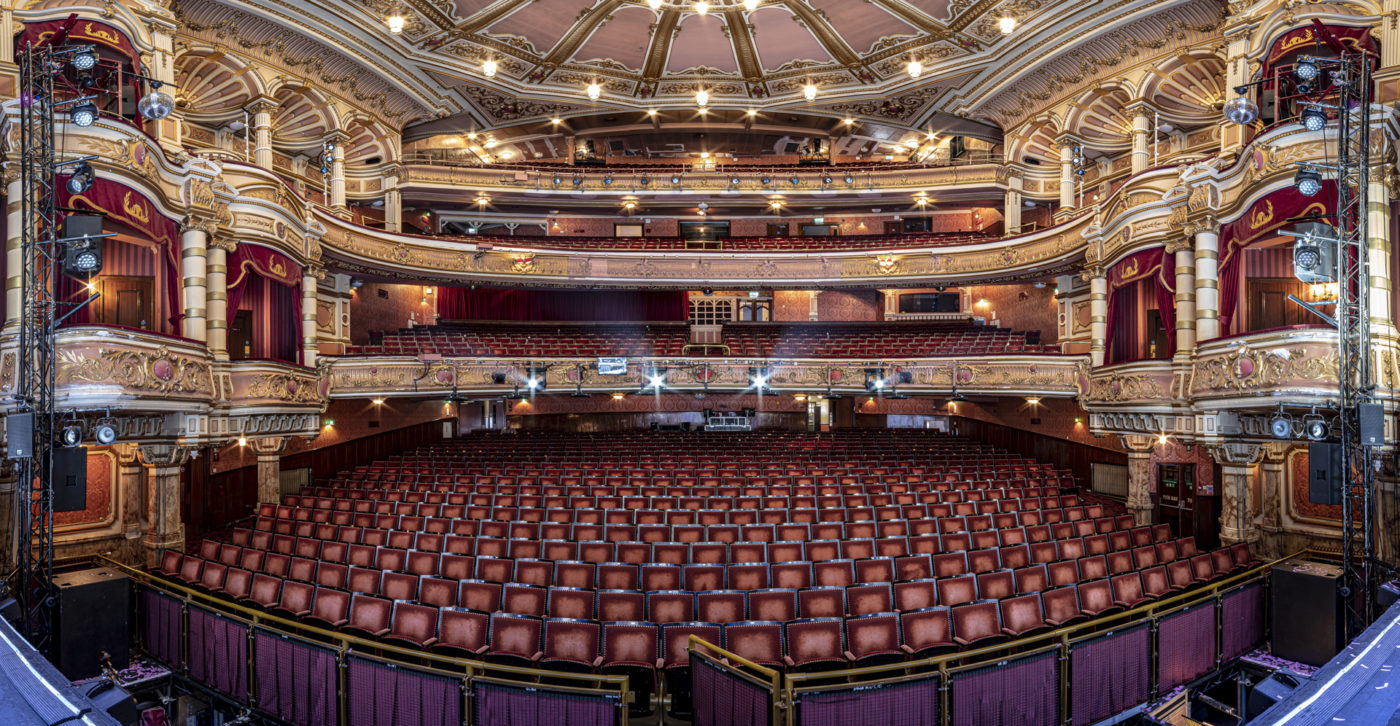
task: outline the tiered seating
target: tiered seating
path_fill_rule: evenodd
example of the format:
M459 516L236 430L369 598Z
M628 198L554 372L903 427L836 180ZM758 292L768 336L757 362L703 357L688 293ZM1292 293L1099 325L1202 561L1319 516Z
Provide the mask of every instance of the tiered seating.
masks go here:
M1172 540L1168 526L1135 527L1130 516L1080 501L1066 472L981 444L927 432L878 430L823 434L480 434L363 466L261 510L252 527L233 530L226 541L205 539L197 554L166 553L161 570L202 588L286 615L407 646L508 663L577 670L613 670L635 674L640 704L648 704L656 675L664 673L674 704L685 705L686 638L694 633L759 663L795 670L885 662L1014 637L1137 605L1248 566L1251 557L1243 546L1200 554L1190 538Z
M784 252L838 250L893 250L973 244L994 240L997 236L980 232L965 231L933 234L789 237L730 237L717 240L688 240L680 238L650 237L584 237L562 236L534 237L508 237L473 235L443 237L498 247L586 250L722 251L727 252Z
M916 357L1058 353L1058 347L1031 342L1035 334L983 326L915 323L874 324L737 324L723 326L722 341L734 356L761 357L886 359ZM689 332L685 325L545 325L447 324L384 332L381 344L351 348L350 354L418 355L530 357L678 356L684 354ZM693 352L717 354L715 347Z

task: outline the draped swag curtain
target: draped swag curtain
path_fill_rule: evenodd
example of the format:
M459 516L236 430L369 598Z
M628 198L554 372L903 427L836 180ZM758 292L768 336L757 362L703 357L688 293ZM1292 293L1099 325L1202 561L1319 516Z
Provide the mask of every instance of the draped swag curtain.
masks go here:
M658 322L682 322L687 320L689 311L688 293L684 291L638 291L616 290L589 292L561 291L472 289L454 287L438 288L437 312L441 320L563 321Z
M1131 254L1110 267L1107 274L1108 282L1107 313L1108 363L1118 363L1147 357L1148 350L1143 323L1146 318L1145 312L1156 306L1160 308L1162 299L1160 270L1164 265L1165 247L1155 247ZM1168 312L1161 312L1163 322L1170 331L1173 324ZM1170 300L1169 291L1165 297ZM1166 310L1172 310L1169 303Z
M227 308L231 317L239 310L251 311L254 331L252 357L297 362L297 343L300 338L301 323L300 308L302 267L285 255L269 248L243 242L228 258Z
M118 232L137 240L134 244L156 251L149 275L155 278L157 289L164 291L167 326L155 326L162 332L177 333L183 313L180 297L181 278L179 270L180 239L178 222L160 213L152 202L135 189L108 179L98 178L88 190L80 194L71 194L66 187L66 177L60 177L58 205L74 209L103 214L103 232ZM101 274L118 275L143 275L124 266L134 261L123 245L108 238L102 241L104 248L104 267ZM73 295L61 299L79 299L80 284L67 279L58 285L59 295ZM84 311L69 319L76 323L84 322L91 317Z

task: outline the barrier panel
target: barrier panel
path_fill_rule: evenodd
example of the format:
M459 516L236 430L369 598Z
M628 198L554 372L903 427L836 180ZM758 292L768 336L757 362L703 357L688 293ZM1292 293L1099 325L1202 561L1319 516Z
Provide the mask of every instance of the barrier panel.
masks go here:
M626 709L619 697L599 695L566 688L553 689L539 686L530 686L489 678L476 677L472 681L473 716L471 723L481 726L524 726L536 724L543 726L611 726L625 722Z
M1055 726L1060 720L1059 655L1053 651L1038 655L1003 661L957 673L951 677L951 721L954 726Z
M266 629L256 628L254 632L254 652L253 669L256 688L255 707L296 726L335 726L339 721L337 654L335 650Z
M1221 640L1221 660L1229 660L1243 654L1264 640L1264 587L1260 582L1243 587L1226 595L1222 599L1220 608Z
M1157 691L1163 693L1190 681L1214 668L1216 661L1216 610L1213 602L1206 602L1161 618L1158 623L1158 668Z
M782 675L778 671L757 664L691 634L689 638L689 653L693 706L693 722L695 726L745 726L777 724Z
M182 602L175 598L151 589L142 589L138 600L140 611L139 619L141 639L149 655L174 669L178 669L184 666L183 648L184 644L184 615Z
M418 726L459 726L463 723L462 680L357 655L346 657L347 721L358 726L396 726L406 724Z
M1151 628L1145 624L1123 629L1075 643L1071 647L1069 664L1070 676L1069 690L1071 723L1077 726L1093 723L1148 701L1151 694Z
M799 692L792 706L796 711L796 721L802 726L826 726L830 724L861 724L867 726L937 726L940 722L939 675L919 675L896 681L826 690Z
M247 666L248 658L248 630L246 624L229 619L199 607L192 607L188 609L189 677L243 704L248 700Z

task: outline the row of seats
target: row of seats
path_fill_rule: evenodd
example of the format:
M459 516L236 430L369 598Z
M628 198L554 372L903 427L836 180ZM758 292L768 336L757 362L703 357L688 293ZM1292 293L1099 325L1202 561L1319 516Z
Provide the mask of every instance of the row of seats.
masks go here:
M350 355L408 355L433 354L450 356L595 358L600 357L662 357L721 354L724 350L712 347L686 349L690 339L689 328L683 324L579 325L536 325L485 323L453 323L416 327L370 334L376 344L349 348ZM982 326L914 323L855 324L782 324L725 324L716 345L727 346L729 355L750 357L899 359L973 355L1058 354L1059 346L1039 344L1039 334ZM567 382L555 378L547 383L561 385Z

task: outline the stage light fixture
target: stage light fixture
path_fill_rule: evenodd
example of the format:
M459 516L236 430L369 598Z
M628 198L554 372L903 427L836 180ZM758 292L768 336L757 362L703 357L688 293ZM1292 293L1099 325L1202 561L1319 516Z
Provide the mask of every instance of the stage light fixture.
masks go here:
M1002 34L1009 34L1015 31L1017 22L1015 18L1010 16L1005 16L999 19L999 29Z
M737 176L730 177L730 184L736 186L741 183L741 179Z
M1259 108L1253 101L1241 95L1231 99L1224 104L1223 113L1227 120L1238 125L1246 125L1254 122L1259 117Z
M1319 68L1312 58L1305 56L1299 60L1298 64L1294 68L1294 73L1297 78L1303 81L1311 81L1317 78L1320 73Z
M1327 421L1320 416L1310 415L1305 421L1305 429L1309 439L1315 441L1319 441L1326 440L1330 434L1330 427Z
M98 58L92 46L85 46L77 51L72 57L71 63L74 68L81 71L89 70L95 67L98 61Z
M771 176L764 175L760 180L763 185L769 185L771 182Z
M81 426L75 424L66 426L60 431L59 440L62 446L67 447L75 447L81 445L83 437L83 431Z
M89 274L99 271L102 266L101 240L102 236L102 217L93 215L71 215L64 218L62 230L64 247L63 268L67 273Z
M884 368L866 368L864 371L864 386L866 391L874 393L878 393L883 391L887 384Z
M95 178L94 170L86 160L75 165L64 186L70 194L80 194L90 189L94 182Z
M591 100L596 100L600 98L602 90L601 86L596 82L591 82L586 88L586 95Z
M99 113L97 107L89 100L76 104L70 111L70 119L75 126L82 127L89 127L94 124Z
M681 182L681 177L678 175L671 175L670 181L672 185L679 185Z
M1321 191L1321 178L1319 173L1314 169L1306 167L1301 167L1295 174L1294 183L1299 192L1306 196L1312 197Z
M814 101L817 96L818 90L817 86L812 83L806 83L803 88L803 96L808 101Z
M1280 413L1272 419L1270 429L1273 436L1280 439L1287 439L1292 437L1293 427L1292 419L1285 414Z
M846 174L843 180L847 185L853 184L855 180L853 176L849 174Z
M794 176L789 179L791 185L796 186L800 184L800 180L798 176Z
M828 185L833 183L832 177L828 175L823 177L823 184Z
M1303 109L1300 115L1300 120L1305 129L1311 131L1320 131L1326 126L1328 118L1325 112L1318 107L1309 105Z
M102 420L96 425L93 432L95 440L101 445L110 445L116 442L118 435L118 430L115 422L108 420Z
M162 120L173 112L175 105L174 99L171 95L160 90L161 84L153 81L150 91L141 98L138 103L138 110L145 119L152 120Z
M562 183L562 177L558 175L555 175L552 180L553 183L556 187Z

